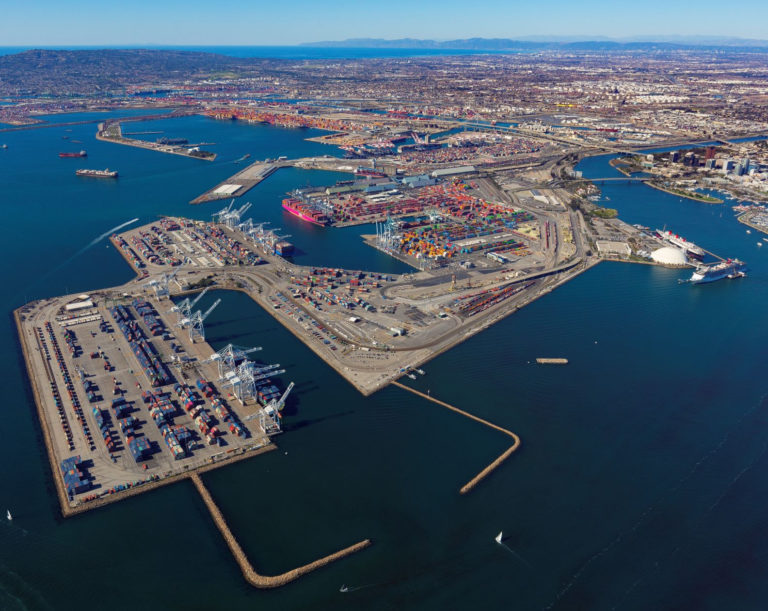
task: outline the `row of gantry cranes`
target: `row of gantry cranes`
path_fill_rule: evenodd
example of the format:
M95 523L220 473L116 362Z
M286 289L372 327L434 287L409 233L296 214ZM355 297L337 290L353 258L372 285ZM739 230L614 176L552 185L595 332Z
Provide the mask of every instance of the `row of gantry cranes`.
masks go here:
M257 364L248 359L247 355L261 350L261 347L244 348L233 344L229 344L222 349L214 353L202 363L216 363L218 367L218 381L221 389L231 389L234 396L244 405L254 403L258 404L257 390L259 382L286 372L279 364ZM281 412L290 393L295 386L292 381L282 395L269 401L252 415L248 416L243 420L248 421L258 417L260 427L266 434L271 435L281 431Z
M248 359L247 355L261 350L261 347L245 348L229 344L212 355L201 364L216 362L218 369L218 377L217 384L222 391L229 389L242 405L258 404L258 384L271 377L286 373L279 364L258 364ZM171 307L168 312L178 315L174 326L189 330L189 338L192 343L205 340L205 332L204 321L222 301L219 297L205 312L193 309L208 291L207 287L192 299L188 297ZM288 396L294 387L292 381L280 398L271 400L245 420L259 419L259 423L263 431L269 435L281 432L281 412ZM157 296L169 296L168 286L175 278L175 271L145 285L154 289Z
M200 364L216 363L218 371L217 384L222 391L229 390L242 405L259 405L258 396L259 383L271 377L286 373L279 364L260 364L250 360L247 355L261 351L261 347L244 348L229 343ZM176 327L189 328L190 338L193 343L198 339L205 341L204 321L222 300L218 298L204 313L200 310L192 312L196 305L210 289L206 288L191 301L188 296L168 311L177 313ZM271 400L253 414L245 418L246 421L258 418L260 427L268 435L279 433L281 429L281 412L288 396L294 387L292 381L280 398Z
M242 217L253 205L249 202L238 208L234 208L234 198L230 204L212 215L212 222L224 225L233 231L240 231L250 239L266 253L276 255L276 246L279 242L291 237L290 234L280 234L273 228L268 228L269 222L254 223L251 218L242 222Z

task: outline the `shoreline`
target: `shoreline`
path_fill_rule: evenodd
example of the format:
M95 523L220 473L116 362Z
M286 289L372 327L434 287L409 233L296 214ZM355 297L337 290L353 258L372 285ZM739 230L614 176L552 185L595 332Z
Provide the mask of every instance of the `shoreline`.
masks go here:
M131 138L126 138L121 135L119 138L104 136L101 127L103 122L99 121L99 128L95 136L96 140L120 145L129 146L146 150L162 153L180 156L203 161L213 161L217 158L217 153L210 153L205 156L197 156L184 151L168 150L157 147L162 146L167 146ZM115 122L119 125L120 121Z
M723 204L725 201L718 198L711 198L717 201L708 201L704 199L668 189L656 184L650 179L647 181L642 181L645 185L663 192L676 196L692 200L701 203L712 205L716 205Z
M737 216L737 220L741 223L755 230L768 235L768 227L762 227L755 224L751 222L752 215L756 213L755 211L747 211Z

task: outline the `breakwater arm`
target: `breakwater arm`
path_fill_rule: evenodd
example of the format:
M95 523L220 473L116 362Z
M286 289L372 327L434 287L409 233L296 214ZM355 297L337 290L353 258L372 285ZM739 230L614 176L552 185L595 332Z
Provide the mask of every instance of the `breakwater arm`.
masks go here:
M229 528L220 510L197 473L193 473L190 477L198 491L240 568L247 582L254 587L264 589L279 587L287 584L306 574L365 548L371 545L371 541L366 539L315 561L278 575L272 576L267 576L257 573Z
M505 452L479 473L460 489L460 494L466 494L484 479L500 465L514 452L518 449L521 443L520 437L514 433L490 422L421 392L395 381L392 384L426 399L500 432L510 437L514 440L512 445Z

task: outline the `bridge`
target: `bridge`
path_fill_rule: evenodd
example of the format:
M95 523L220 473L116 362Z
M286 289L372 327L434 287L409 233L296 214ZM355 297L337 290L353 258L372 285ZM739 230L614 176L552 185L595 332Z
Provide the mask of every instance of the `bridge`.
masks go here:
M547 186L547 188L555 188L575 182L589 182L603 184L608 182L611 183L626 183L630 184L635 183L640 183L647 182L653 178L649 176L639 177L633 177L621 176L619 177L607 177L585 178L578 178L558 179L551 182Z

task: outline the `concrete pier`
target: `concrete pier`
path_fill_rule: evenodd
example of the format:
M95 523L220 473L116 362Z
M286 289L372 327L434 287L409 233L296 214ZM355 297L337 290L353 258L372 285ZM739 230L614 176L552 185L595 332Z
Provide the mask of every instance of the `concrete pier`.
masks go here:
M460 494L465 494L470 491L508 458L514 452L518 449L521 443L519 436L512 432L490 422L421 392L395 381L392 384L462 415L496 430L512 438L514 442L505 452L479 473L460 489Z
M241 196L264 180L273 173L280 168L291 164L284 162L269 163L263 162L255 162L202 194L189 202L192 204L200 204L213 201Z
M312 562L281 574L273 576L267 576L257 573L229 528L223 515L199 476L195 473L189 476L202 498L212 517L229 547L247 582L254 587L262 589L276 588L287 584L306 574L363 549L371 545L371 541L367 539Z
M170 154L196 159L208 161L215 161L217 154L207 151L195 150L197 147L170 145L166 145L155 142L151 142L133 138L128 138L123 135L120 121L111 120L100 124L95 139L103 141Z

